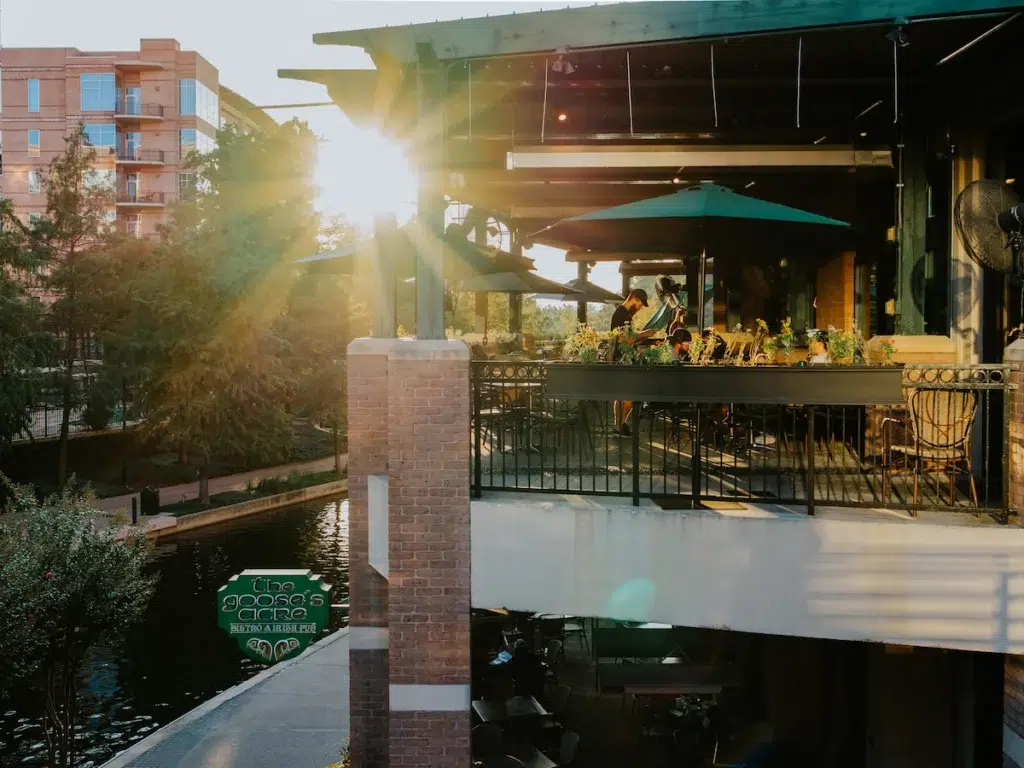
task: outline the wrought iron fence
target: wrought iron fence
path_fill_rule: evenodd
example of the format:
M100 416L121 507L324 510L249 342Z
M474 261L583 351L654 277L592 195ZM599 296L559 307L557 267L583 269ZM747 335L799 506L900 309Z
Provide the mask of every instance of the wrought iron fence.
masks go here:
M472 362L472 482L474 493L497 490L570 493L655 498L662 507L694 508L713 502L752 502L805 506L812 515L817 505L990 513L1004 520L1009 508L1008 394L1012 365L906 366L903 372L904 405L868 406L687 402L683 393L678 403L619 403L555 398L547 395L547 368L543 362Z

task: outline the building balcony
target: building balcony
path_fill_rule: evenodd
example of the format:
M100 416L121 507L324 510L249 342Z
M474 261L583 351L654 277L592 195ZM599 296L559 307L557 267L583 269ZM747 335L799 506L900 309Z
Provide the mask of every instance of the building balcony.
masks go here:
M158 191L152 191L144 192L125 189L119 189L117 192L117 206L122 207L162 207L166 205L166 196L164 192Z
M1022 471L1005 438L1014 399L1013 366L760 366L634 366L605 364L600 374L588 365L495 360L471 363L471 515L472 591L474 607L729 628L749 632L1011 653L1024 652L1024 636L1015 628L1017 604L1024 592L1011 579L1024 530L1005 524ZM860 377L898 375L895 397ZM633 402L627 429L616 429L620 402Z
M118 105L114 116L116 120L137 121L162 121L164 118L164 109L163 105L155 104L146 104L134 102L125 102Z
M161 166L165 164L165 154L164 150L134 148L135 149L123 149L118 151L117 156L117 164L137 166Z

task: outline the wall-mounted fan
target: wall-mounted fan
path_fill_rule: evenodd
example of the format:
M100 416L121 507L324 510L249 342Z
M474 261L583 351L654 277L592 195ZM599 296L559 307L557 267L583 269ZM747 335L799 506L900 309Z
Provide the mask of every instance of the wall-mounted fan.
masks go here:
M1010 276L1017 282L1024 280L1024 264L1021 259L1024 242L1024 205L1017 194L1007 185L994 180L980 180L970 183L959 195L955 204L954 214L955 226L959 237L969 255L982 266Z

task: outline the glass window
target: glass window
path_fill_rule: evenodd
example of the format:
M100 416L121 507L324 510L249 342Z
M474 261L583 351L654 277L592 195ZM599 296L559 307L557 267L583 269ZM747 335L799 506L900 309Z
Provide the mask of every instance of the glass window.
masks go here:
M214 126L219 126L220 122L219 105L219 97L215 92L202 83L194 79L181 79L179 83L179 113L183 115L194 115Z
M126 215L123 220L125 225L125 231L128 236L133 238L137 238L141 237L142 227L142 219L141 214L134 213Z
M195 185L195 174L190 172L178 173L179 185L179 190L182 192L193 189Z
M112 111L116 108L117 92L114 74L98 73L80 75L81 105L81 111Z
M41 176L39 170L30 170L28 173L28 188L30 194L41 194Z
M136 115L141 114L141 87L129 87L124 90L125 97L123 109L125 114Z
M40 84L38 79L27 79L27 98L28 112L39 112L40 108Z
M95 147L116 147L116 126L113 124L84 124L85 141L87 145Z
M180 146L181 160L185 161L189 153L193 151L197 151L202 154L212 151L217 148L216 141L211 137L201 131L194 129L180 129Z
M32 212L28 214L28 222L30 226L35 227L41 222L42 218L42 214L36 212Z
M28 157L40 157L40 131L37 129L30 129L28 132Z

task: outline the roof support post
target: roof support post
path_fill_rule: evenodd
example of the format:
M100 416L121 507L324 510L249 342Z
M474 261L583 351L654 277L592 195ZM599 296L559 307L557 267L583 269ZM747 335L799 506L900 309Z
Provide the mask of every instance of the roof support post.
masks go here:
M577 319L580 324L587 324L587 301L579 301L577 304ZM584 281L588 279L589 269L589 262L585 261L581 261L577 263L578 271L578 279Z
M926 171L927 155L925 134L911 126L905 126L902 133L899 162L898 191L899 208L898 245L898 313L897 332L903 335L924 335L924 299L923 292L925 265L928 184Z
M444 72L442 66L430 50L421 51L418 67L419 81L419 116L417 156L418 160L418 217L425 229L424 236L418 244L416 258L417 338L423 340L440 340L445 338L444 307L443 241L445 208L443 169L443 106Z
M397 338L397 289L395 263L396 257L397 223L394 215L378 216L374 222L374 238L376 254L373 259L374 285L374 294L379 297L374 306L372 321L372 334L374 338Z
M509 305L509 333L517 335L522 333L523 293L509 293L508 297ZM517 231L510 228L510 243L509 252L514 255L518 256L522 256L522 245Z

